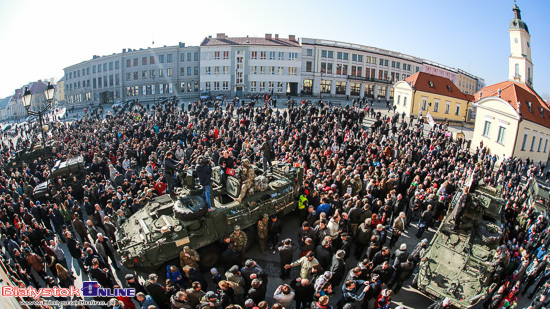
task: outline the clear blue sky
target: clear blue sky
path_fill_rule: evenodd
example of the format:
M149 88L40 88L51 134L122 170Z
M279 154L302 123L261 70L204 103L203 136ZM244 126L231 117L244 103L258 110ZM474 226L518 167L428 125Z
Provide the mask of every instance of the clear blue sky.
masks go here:
M262 36L266 33L277 33L283 37L293 34L299 37L321 38L367 45L397 51L462 69L484 78L488 85L506 80L508 76L508 58L510 51L508 28L513 15L513 0L466 0L374 1L370 0L312 1L259 1L255 0L209 1L141 1L67 1L0 0L0 54L2 61L0 77L0 97L8 96L17 88L31 81L52 77L56 80L62 76L64 67L89 59L94 55L104 55L121 52L122 48L145 48L150 47L154 36L155 46L174 45L180 42L197 46L205 36L223 32L230 36ZM550 93L550 0L518 0L523 19L530 27L535 89L543 96Z

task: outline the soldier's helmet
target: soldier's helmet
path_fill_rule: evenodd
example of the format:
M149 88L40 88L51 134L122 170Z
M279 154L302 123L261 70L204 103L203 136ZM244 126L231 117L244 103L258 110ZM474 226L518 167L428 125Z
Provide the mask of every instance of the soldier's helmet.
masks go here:
M238 225L237 224L234 228L234 231L239 232L237 231L241 231L241 227Z

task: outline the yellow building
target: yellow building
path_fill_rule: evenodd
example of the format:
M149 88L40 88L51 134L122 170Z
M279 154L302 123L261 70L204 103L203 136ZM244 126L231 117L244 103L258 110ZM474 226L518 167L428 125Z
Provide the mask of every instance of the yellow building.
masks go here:
M469 116L468 110L471 106L473 96L463 94L452 81L446 78L422 72L418 72L403 81L397 82L394 86L394 101L396 105L396 111L408 115L420 116L425 117L429 111L434 120L439 121L449 120L456 121L467 121Z
M532 70L533 66L530 49L530 37L527 26L521 19L519 8L514 4L514 17L511 22L510 29L511 54L509 58L509 80L493 85L485 87L475 94L476 116L475 127L470 150L474 151L479 147L487 147L491 154L497 154L499 164L502 159L512 157L544 163L548 160L550 132L550 108L536 92L533 88Z
M473 94L477 91L478 83L478 78L466 72L459 69L458 68L457 86L463 93L468 94Z
M63 77L57 82L56 87L56 98L58 103L61 104L65 103L65 84L64 86L65 81L65 77Z

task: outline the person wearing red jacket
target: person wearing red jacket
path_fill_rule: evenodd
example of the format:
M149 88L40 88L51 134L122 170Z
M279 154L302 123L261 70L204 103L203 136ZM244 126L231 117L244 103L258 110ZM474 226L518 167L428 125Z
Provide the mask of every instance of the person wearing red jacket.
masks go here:
M389 289L384 289L378 296L375 304L375 308L378 309L388 309L390 308L391 298L392 294L393 296L393 291Z
M162 179L158 179L154 186L154 188L159 196L160 196L166 193L167 185L160 180Z

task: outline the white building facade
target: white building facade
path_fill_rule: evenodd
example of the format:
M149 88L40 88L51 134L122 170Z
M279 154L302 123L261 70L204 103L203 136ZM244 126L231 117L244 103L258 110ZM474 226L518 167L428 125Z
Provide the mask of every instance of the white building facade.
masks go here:
M95 56L91 59L65 68L64 83L65 100L68 104L83 103L106 103L126 99L138 99L145 102L162 97L197 98L200 91L209 91L211 95L241 96L249 94L301 95L335 97L364 97L389 100L393 99L393 85L398 81L403 80L417 72L424 72L449 78L456 84L458 70L423 59L384 49L350 43L319 39L304 38L297 40L294 34L282 39L276 34L267 34L263 37L229 37L221 32L214 37L206 37L199 46L187 47L182 42L177 45L143 49L123 49L121 53L104 56Z
M245 93L250 94L258 94L297 95L301 72L301 46L292 34L288 39L282 39L277 35L266 34L264 38L237 37L233 38L221 33L214 38L205 38L201 44L200 72L201 76L201 90L209 91L213 94L223 94L229 96L241 96Z

